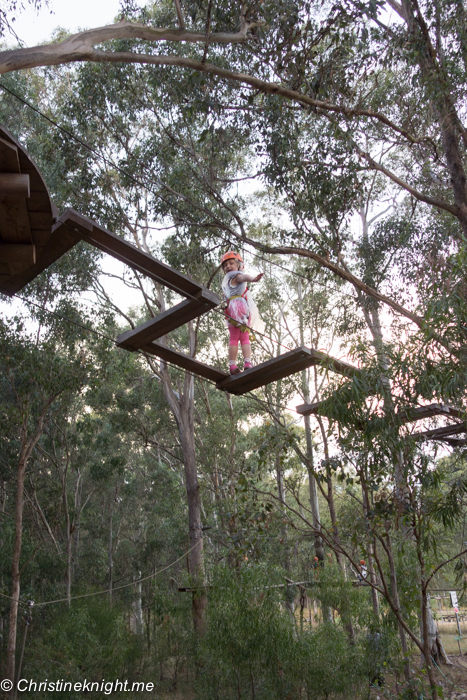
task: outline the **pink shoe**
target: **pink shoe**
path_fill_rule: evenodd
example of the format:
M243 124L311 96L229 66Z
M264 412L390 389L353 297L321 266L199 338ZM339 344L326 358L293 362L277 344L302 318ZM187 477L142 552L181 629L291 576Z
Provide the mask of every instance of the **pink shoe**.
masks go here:
M236 375L234 374L240 373L240 369L235 365L230 365L230 374L232 375Z
M245 370L249 369L253 367L253 363L252 365L251 361L245 361L244 364L244 370Z

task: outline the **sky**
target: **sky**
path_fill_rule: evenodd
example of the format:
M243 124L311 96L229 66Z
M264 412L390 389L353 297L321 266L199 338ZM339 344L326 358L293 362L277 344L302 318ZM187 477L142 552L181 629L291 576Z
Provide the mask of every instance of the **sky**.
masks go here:
M75 32L81 29L103 26L113 23L119 11L120 0L66 0L50 0L48 8L44 7L38 12L28 5L17 15L13 28L19 38L26 46L31 47L48 41L56 29L60 28ZM133 306L139 306L141 302L140 292L128 290L123 284L104 277L102 281L107 290L112 296L116 304L125 310ZM123 274L124 266L108 256L103 257L102 266L105 271L114 275ZM9 45L13 45L17 42L14 37L10 35L5 37ZM18 305L9 308L9 312L17 311ZM142 6L146 4L146 0L138 0L138 4Z
M73 31L112 24L119 11L119 0L55 0L50 0L48 9L44 7L38 12L28 5L17 17L13 27L19 38L28 46L33 46L47 41L57 27ZM138 4L142 6L147 3L143 0L138 0ZM13 37L7 37L9 43L14 41Z

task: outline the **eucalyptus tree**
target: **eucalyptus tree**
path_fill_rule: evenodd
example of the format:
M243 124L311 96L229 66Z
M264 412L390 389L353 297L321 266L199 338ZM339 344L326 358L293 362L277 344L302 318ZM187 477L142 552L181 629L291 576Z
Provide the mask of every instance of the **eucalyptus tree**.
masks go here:
M203 258L204 249L209 253L203 227L205 217L199 215L205 207L203 190L197 191L197 173L187 168L183 152L176 151L182 137L185 148L189 149L193 138L201 145L210 178L230 185L229 176L242 156L238 146L239 138L231 131L214 129L202 114L193 125L187 124L186 115L177 106L176 101L164 102L158 94L159 84L148 75L140 77L126 67L104 70L86 66L77 74L79 88L72 94L65 88L53 93L55 106L63 109L63 118L77 135L88 144L87 148L58 132L51 137L60 153L60 161L67 170L66 180L60 192L64 202L70 203L130 238L148 252L158 251L151 231L155 227L170 230L178 227L176 198L188 190L192 202L192 228L188 237L186 228L164 244L163 253L170 264L201 279L210 277L217 264ZM201 505L195 457L194 426L194 378L186 373L182 387L178 374L171 374L165 362L158 365L148 358L152 371L159 377L168 402L177 423L184 456L190 520L190 568L195 578L203 579ZM221 327L220 317L216 315L207 325L205 321L188 327L188 334L179 332L174 341L188 346L188 352L194 356L202 342L206 352L217 352L215 334ZM142 290L143 315L154 316L173 300L173 295L166 296L160 286L147 290L137 275L130 283ZM201 631L205 596L193 596L195 624ZM99 286L100 299L117 309ZM57 74L49 76L50 90L57 87ZM225 151L215 150L212 145L221 139L225 145ZM142 125L139 133L134 131L134 114ZM134 323L127 314L123 313L125 320ZM99 100L95 92L99 80ZM109 100L109 93L113 93L114 101Z
M334 124L336 134L370 170L378 170L417 199L449 212L463 225L462 150L462 126L455 103L460 96L455 87L463 80L463 65L451 58L462 52L465 39L461 29L464 9L458 3L440 2L420 6L415 0L379 2L366 6L352 1L324 7L287 0L282 3L245 4L240 11L223 2L184 8L183 3L162 3L141 12L130 6L124 7L121 22L104 29L83 32L54 45L3 52L2 73L29 67L80 61L141 63L185 67L253 87L262 93L281 96L295 104L311 108ZM404 146L415 147L422 165L426 162L426 147L433 135L425 130L435 129L453 182L455 204L416 189L415 183L406 182L376 159L355 136L361 127L364 136L374 128L381 144L396 138ZM113 51L97 51L93 45L111 39L137 41L134 45L116 44ZM150 42L173 42L174 55L154 55ZM434 121L423 108L415 119L416 107L427 104L434 109ZM389 113L396 97L403 106L394 119ZM230 61L230 68L205 61L209 57ZM348 142L343 127L350 122L353 131ZM245 66L260 77L234 71ZM157 24L178 24L178 28L153 27ZM396 19L383 13L390 9L396 13ZM423 167L413 175L421 177ZM279 79L279 83L269 82L272 77ZM182 55L175 55L180 45ZM438 158L433 151L428 157Z
M1 361L3 366L2 377L2 438L5 448L2 452L3 469L15 494L6 492L14 504L14 536L12 548L11 579L11 595L6 662L6 677L15 681L15 656L18 612L20 600L22 566L21 561L25 483L28 468L34 453L45 431L60 413L66 413L74 397L89 381L89 376L95 365L91 357L85 358L82 351L84 342L82 329L77 327L55 328L49 326L47 339L42 339L39 332L26 332L23 320L18 318L8 321L2 320L1 327L2 341Z
M139 157L138 177L148 192L156 190L152 212L168 218L183 246L222 239L247 243L264 252L302 256L353 285L375 341L383 343L378 329L377 304L386 306L406 323L389 373L395 385L403 384L405 407L427 400L460 401L465 393L464 323L464 238L466 229L465 138L461 112L466 68L456 57L464 51L464 6L453 2L421 3L413 1L361 4L350 0L335 7L296 2L245 4L238 19L236 8L226 3L175 4L162 3L141 12L128 7L117 26L80 34L46 48L5 52L0 60L3 72L29 67L75 61L149 64L148 70L125 65L120 71L108 69L112 88L91 91L74 91L80 96L69 126L79 125L79 109L89 122L86 139L97 145L107 119L121 135L136 119L145 138L149 127L139 117L152 109L159 116L157 141L146 149L126 136L119 142L125 166ZM236 177L260 170L272 196L291 221L272 228L268 243L257 239L245 213L243 199L222 186L224 167L210 173L206 165L228 151L231 164L234 147L244 158L235 162ZM375 235L356 235L350 221L374 189L379 198L392 198L398 206L378 221ZM78 196L88 210L113 223L118 219L134 235L118 201L110 199L103 204ZM68 149L70 169L87 188L105 185L105 179L94 168L76 168L75 147ZM79 73L89 89L98 71L94 65ZM140 186L135 184L132 206L146 212ZM170 166L160 170L155 154L162 147L170 157ZM405 362L415 380L415 391L398 374ZM113 108L122 95L131 107L130 117L122 120L125 110ZM95 50L94 43L115 39L105 50ZM150 42L165 41L157 55ZM390 349L384 346L379 365L387 359ZM144 98L151 81L155 91L149 99ZM123 180L118 184L131 192L132 183ZM380 390L383 400L388 398L388 383ZM406 344L413 323L418 333ZM386 403L388 418L398 406ZM341 427L350 416L339 415ZM395 473L395 490L401 492ZM415 293L404 285L408 279ZM364 352L361 359L372 365Z

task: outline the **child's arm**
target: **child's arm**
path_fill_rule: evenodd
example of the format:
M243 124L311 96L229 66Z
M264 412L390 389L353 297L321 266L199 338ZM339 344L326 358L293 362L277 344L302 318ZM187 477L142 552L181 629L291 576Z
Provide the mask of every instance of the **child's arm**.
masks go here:
M239 273L234 277L230 280L230 284L233 286L247 282L251 283L260 281L264 274L265 273L260 273L254 277L243 273Z

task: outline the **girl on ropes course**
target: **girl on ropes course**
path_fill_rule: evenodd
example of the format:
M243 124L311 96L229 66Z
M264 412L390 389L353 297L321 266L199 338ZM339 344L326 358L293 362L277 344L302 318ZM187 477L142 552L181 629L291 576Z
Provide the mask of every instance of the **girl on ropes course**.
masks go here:
M244 361L244 370L252 368L251 355L251 340L254 340L253 329L260 333L264 331L264 324L259 315L256 305L246 284L260 281L264 273L260 273L254 277L243 272L244 264L240 254L229 250L221 257L221 266L225 275L222 282L222 288L227 305L225 313L230 335L229 346L229 360L230 374L235 375L241 371L237 365L238 345L240 340Z

